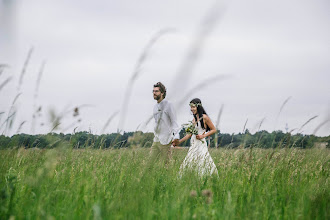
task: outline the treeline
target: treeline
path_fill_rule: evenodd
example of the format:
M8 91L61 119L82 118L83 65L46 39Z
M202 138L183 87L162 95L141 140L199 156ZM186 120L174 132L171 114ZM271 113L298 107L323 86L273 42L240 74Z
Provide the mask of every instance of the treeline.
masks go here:
M4 135L0 136L0 149L15 148L19 147L30 148L54 148L60 146L65 146L73 148L90 148L101 149L116 148L145 147L151 147L154 137L153 133L143 133L139 131L135 132L116 133L99 135L95 135L85 131L72 134L52 133L40 135L17 134L10 137ZM207 139L208 144L211 148L218 147L235 148L240 147L244 148L249 147L269 148L282 147L289 147L310 148L316 145L330 147L330 136L326 137L318 137L313 135L309 135L284 133L281 131L274 131L270 133L266 131L260 131L252 135L247 129L245 133L231 134L222 133L218 132ZM191 145L189 140L182 144L183 146L187 146ZM183 129L180 133L181 138L185 135Z

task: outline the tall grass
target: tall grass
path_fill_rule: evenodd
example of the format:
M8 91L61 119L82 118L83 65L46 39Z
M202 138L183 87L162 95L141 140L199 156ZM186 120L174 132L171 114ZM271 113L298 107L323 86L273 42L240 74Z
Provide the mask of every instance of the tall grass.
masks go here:
M317 149L303 150L290 148L265 150L256 148L252 149L223 149L210 151L219 171L219 176L200 178L193 173L187 172L182 178L178 177L179 168L187 150L174 149L171 163L165 166L159 162L155 163L151 171L145 169L149 155L149 149L140 148L113 150L74 150L63 147L49 150L26 150L21 148L13 150L2 150L0 156L0 188L1 192L0 213L0 219L6 219L13 217L20 219L134 219L150 219L154 218L167 219L271 219L329 219L330 190L329 181L329 149Z

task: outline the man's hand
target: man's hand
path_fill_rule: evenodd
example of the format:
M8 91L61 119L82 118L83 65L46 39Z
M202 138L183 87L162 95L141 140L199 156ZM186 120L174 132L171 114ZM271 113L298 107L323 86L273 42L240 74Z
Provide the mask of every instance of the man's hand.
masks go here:
M179 139L174 139L172 142L173 147L174 146L178 146L180 143Z

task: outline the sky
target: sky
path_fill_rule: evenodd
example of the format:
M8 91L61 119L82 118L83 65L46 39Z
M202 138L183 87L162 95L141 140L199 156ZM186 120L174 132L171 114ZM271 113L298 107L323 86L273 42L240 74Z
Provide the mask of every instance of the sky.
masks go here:
M167 98L175 106L179 125L183 124L192 119L189 106L190 99L197 97L201 98L204 108L221 133L237 133L247 129L252 133L262 130L272 131L278 130L322 136L330 135L330 15L330 2L326 0L274 0L269 1L253 0L216 1L212 0L197 1L107 0L90 1L82 0L65 1L61 0L0 0L0 101L0 133L7 135L18 133L38 134L53 131L66 133L89 131L95 134L140 130L147 132L153 131L152 110L156 103L152 95L153 84L160 81L167 87ZM5 121L8 117L12 122L11 126ZM73 112L77 106L79 112Z

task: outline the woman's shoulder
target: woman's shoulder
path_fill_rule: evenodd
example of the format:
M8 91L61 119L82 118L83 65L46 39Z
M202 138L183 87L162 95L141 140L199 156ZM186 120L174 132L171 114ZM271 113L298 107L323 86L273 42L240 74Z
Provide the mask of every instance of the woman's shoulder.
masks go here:
M203 119L206 120L210 120L209 116L207 114L203 114Z

